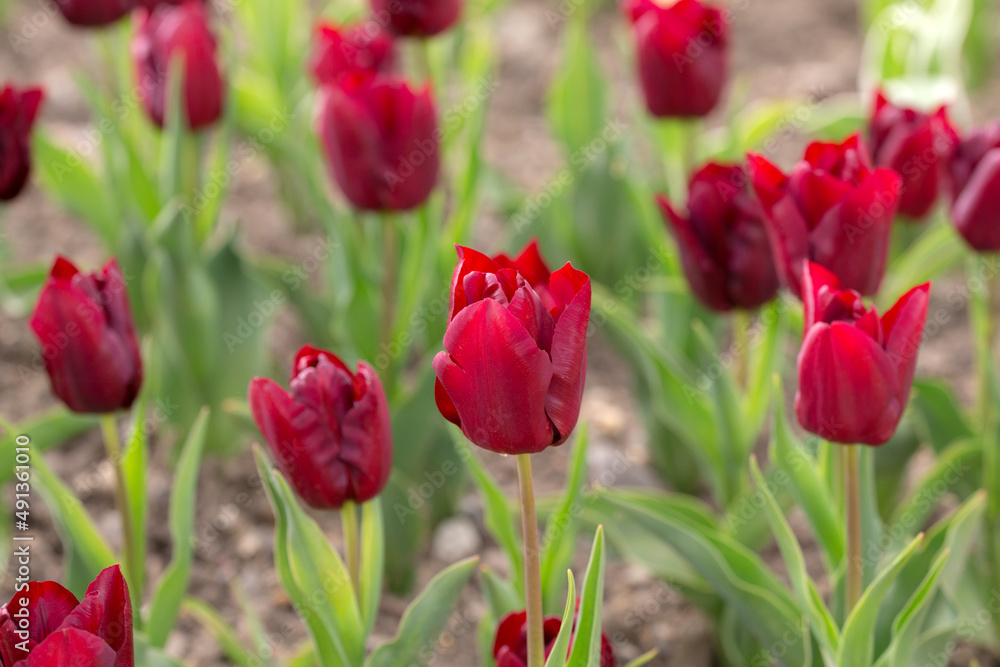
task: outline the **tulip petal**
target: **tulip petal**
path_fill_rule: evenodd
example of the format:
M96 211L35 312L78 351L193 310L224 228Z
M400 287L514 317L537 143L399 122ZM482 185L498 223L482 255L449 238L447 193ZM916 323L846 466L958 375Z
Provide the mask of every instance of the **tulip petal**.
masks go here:
M576 425L579 415L586 376L587 354L587 334L591 308L591 285L589 276L568 264L551 275L550 287L558 302L567 304L557 320L552 340L551 356L553 373L545 403L545 410L557 432L556 445L564 442Z
M692 291L710 308L720 311L728 311L734 306L725 291L726 279L724 268L714 260L703 246L700 239L694 230L689 219L678 214L664 195L659 195L657 200L664 218L670 225L675 235L680 251L680 255L685 276Z
M841 287L839 279L836 275L821 265L813 262L807 262L804 267L802 283L802 298L804 306L804 331L808 331L816 323L822 321L831 296L836 291Z
M27 655L15 646L24 639L14 635L14 624L8 621L26 607L28 612L29 649L41 642L60 627L66 619L79 604L78 600L72 593L56 582L47 581L43 582L29 582L26 590L15 593L12 598L0 613L0 628L0 652L2 664L13 664Z
M459 262L453 274L449 312L449 321L454 318L456 314L469 304L464 289L465 276L473 272L496 272L501 268L499 264L486 255L471 248L456 245L456 250L459 258Z
M363 379L364 391L344 417L342 425L342 449L339 459L346 465L352 499L360 503L366 502L378 495L385 486L390 476L393 458L391 421L389 409L383 387L374 369L362 361L358 366L358 377Z
M502 619L497 628L493 649L493 653L494 657L498 657L502 648L507 647L515 650L525 641L525 633L524 629L527 616L526 611L512 612L508 614Z
M25 662L25 667L127 667L134 667L134 657L129 663L116 662L116 653L108 644L99 637L75 628L67 628L53 634L31 652Z
M881 321L885 337L885 350L890 361L896 369L902 393L900 400L905 409L916 368L917 356L922 336L929 304L930 283L925 283L912 289L902 296L890 310L883 316Z
M982 252L995 252L1000 250L1000 220L998 216L995 193L1000 192L1000 150L994 149L988 151L975 167L968 181L958 196L952 208L952 215L955 226L972 248Z
M441 383L437 378L435 381L435 402L440 412L447 420L460 427L461 427L461 421L457 409Z
M127 584L119 566L115 565L102 571L88 588L84 602L89 598L95 598L101 603L102 613L100 620L100 627L96 634L104 640L117 654L116 667L131 667L134 663L133 630L133 617L130 597Z
M804 263L809 257L809 225L795 202L786 192L787 179L776 167L762 157L750 155L750 159L753 187L764 208L764 222L779 278L783 284L798 295L802 293L800 281Z

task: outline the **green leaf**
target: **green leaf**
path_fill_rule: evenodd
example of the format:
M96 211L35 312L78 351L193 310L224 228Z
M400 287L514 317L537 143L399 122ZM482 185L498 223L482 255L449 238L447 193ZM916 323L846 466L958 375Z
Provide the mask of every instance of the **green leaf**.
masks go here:
M948 384L940 380L924 379L914 380L911 405L911 409L921 422L925 439L930 442L936 451L940 452L953 442L973 437L973 432L963 415L953 391Z
M575 581L571 571L567 571L567 597L559 633L556 638L544 667L566 667L574 627L577 604Z
M629 662L625 667L641 667L649 663L659 655L658 651L654 649Z
M185 442L179 462L170 501L169 520L173 552L171 562L161 579L151 600L149 618L149 639L152 646L162 648L175 625L189 584L194 542L194 521L198 474L204 447L209 413L207 409L203 409L191 429Z
M212 635L228 659L240 667L254 667L257 658L252 651L246 648L245 642L214 607L198 599L188 597L183 600L182 610L191 616Z
M97 425L98 417L91 415L81 415L71 412L64 408L58 408L25 420L18 425L15 433L7 433L0 440L0 459L3 463L0 467L0 483L5 483L13 479L15 474L15 438L24 433L31 439L31 446L36 454L61 446L71 439Z
M602 629L602 612L604 589L605 565L605 545L603 528L598 526L595 536L589 563L582 587L580 604L572 650L568 663L569 667L595 667L600 661Z
M888 524L894 526L908 526L910 534L922 527L946 495L960 486L970 485L977 486L982 463L982 449L979 442L971 440L952 445L942 452L931 468L924 475L910 490L906 497L899 503Z
M133 597L141 606L145 584L145 570L148 509L147 486L148 447L145 429L146 419L146 399L144 394L134 407L132 424L129 437L122 455L122 470L134 544L128 546L132 551L132 562L137 564L135 571L129 573L134 587Z
M893 640L887 653L891 656L890 667L909 667L914 654L920 630L930 605L938 588L939 578L950 555L950 549L943 548L921 585L915 592L901 613L896 617L893 627Z
M435 647L440 634L450 618L450 612L457 604L459 598L478 562L478 556L451 565L436 576L403 614L396 637L392 640L376 649L365 663L366 667L409 667L415 664L425 664L431 657L426 649Z
M523 610L525 606L524 599L511 582L502 578L487 566L482 566L480 573L482 584L482 592L488 606L496 619L500 619L514 611Z
M879 292L878 304L886 309L913 286L929 281L957 265L968 253L965 243L951 224L943 220L937 221L909 247L905 253L893 262L886 273L886 278Z
M382 593L385 557L384 523L380 498L376 498L362 505L360 578L361 587L360 596L362 617L365 625L365 637L369 636L377 618Z
M541 576L545 613L555 613L563 592L563 580L559 573L571 567L576 545L577 531L577 521L574 514L578 509L585 488L586 458L588 438L586 425L580 427L573 444L571 459L563 492L556 509L547 519L541 547Z
M547 115L555 134L561 141L567 153L574 153L600 136L605 124L607 103L605 88L588 31L588 24L584 17L585 12L580 11L578 19L570 21L564 34L564 55L562 68L553 81L548 100Z

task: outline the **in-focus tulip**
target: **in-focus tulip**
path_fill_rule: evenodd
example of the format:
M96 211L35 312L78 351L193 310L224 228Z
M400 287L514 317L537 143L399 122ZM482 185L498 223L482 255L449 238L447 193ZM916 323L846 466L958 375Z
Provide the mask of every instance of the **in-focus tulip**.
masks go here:
M946 108L942 107L931 115L911 108L898 107L890 103L882 93L878 91L874 112L869 125L869 138L875 166L891 168L903 178L899 202L899 212L911 220L921 220L928 214L937 200L943 175L958 138L947 117Z
M415 37L429 37L443 32L455 24L461 15L462 7L462 0L372 0L373 15L376 20L397 35Z
M727 79L729 27L722 10L696 0L682 0L663 6L652 0L626 0L624 9L633 26L633 32L637 47L637 62L641 86L649 113L658 117L699 117L709 114L718 104Z
M306 345L297 354L293 367L289 393L272 380L257 377L252 380L249 389L249 405L254 419L269 445L278 466L302 499L316 509L339 509L346 501L365 502L380 494L387 482L392 468L392 432L387 400L379 377L370 365L360 361L354 374L335 354Z
M908 401L929 302L930 283L911 288L881 319L874 307L866 307L857 291L843 290L837 276L817 264L807 263L802 280L805 315L804 341L798 359L799 384L796 399L796 411L800 423L806 430L830 441L848 444L881 445L892 437Z
M494 642L493 653L497 667L526 667L528 662L527 651L527 615L525 611L508 613L500 622ZM549 656L562 625L561 617L552 616L544 619L543 626L546 661ZM602 632L600 662L599 667L614 667L615 659L612 647L606 636Z
M30 133L43 98L43 93L41 89L34 88L19 90L8 84L0 92L0 201L7 201L12 199L22 191L29 177L31 168Z
M1000 210L996 207L1000 198L1000 123L993 123L976 130L961 139L956 148L949 166L949 184L952 202L951 211L953 221L957 229L973 249L982 252L1000 252Z
M337 84L344 75L352 72L376 74L390 72L394 65L396 56L394 40L391 35L380 28L376 22L370 21L359 25L341 28L329 23L319 25L316 30L314 48L310 60L310 70L317 83L321 85Z
M591 305L590 277L568 264L552 274L541 257L534 241L515 260L503 255L492 258L469 248L458 247L459 262L452 280L449 322L444 339L444 351L437 354L433 363L437 378L435 395L440 413L461 428L468 439L482 448L504 454L534 453L564 443L578 420L585 380L587 331Z
M391 76L374 77L350 72L342 78L339 85L322 87L318 101L317 130L333 177L350 203L358 209L380 211L409 210L425 202L436 185L439 169L439 137L435 106L429 85L417 92L402 78Z
M683 269L693 292L707 307L720 311L727 311L735 308L754 309L770 301L777 293L779 285L760 206L750 193L746 174L741 166L710 163L697 172L690 179L687 215L682 214L672 207L665 195L657 197L664 217L673 230L679 247Z
M73 411L84 413L106 413L129 408L138 394L142 383L142 361L124 279L115 258L108 261L101 271L84 275L68 260L60 256L56 260L41 293L30 324L41 345L41 351L54 393Z
M852 289L864 294L875 294L884 274L892 222L896 213L902 182L900 176L890 169L872 167L864 142L855 134L842 143L814 142L808 146L802 159L787 176L764 157L753 153L748 156L753 187L764 209L766 226L779 277L784 284L801 297L800 281L805 260L816 262L836 274L846 289Z
M68 22L74 25L84 27L97 27L109 25L124 17L134 6L134 0L55 0L55 4Z
M69 666L94 667L134 667L133 621L128 586L116 564L102 571L90 585L82 601L78 601L72 593L56 582L29 582L26 589L15 593L12 599L0 609L0 664L10 667L46 667Z
M167 79L171 62L179 62L183 78L181 89L182 106L189 128L196 130L214 123L221 116L225 94L223 77L217 59L217 43L209 27L206 9L199 2L189 0L180 5L159 4L153 10L137 9L138 28L131 45L131 56L143 104L151 119L160 127L164 126L169 86Z

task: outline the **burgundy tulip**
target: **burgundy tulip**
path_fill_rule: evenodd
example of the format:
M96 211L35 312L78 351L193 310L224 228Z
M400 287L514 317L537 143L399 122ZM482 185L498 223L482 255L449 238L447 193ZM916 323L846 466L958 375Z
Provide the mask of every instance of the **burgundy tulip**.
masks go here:
M444 339L444 351L437 354L433 363L437 378L435 395L440 413L461 428L468 439L483 448L505 454L534 453L566 441L578 420L585 380L587 329L591 305L590 277L568 264L552 274L541 257L535 242L530 243L516 260L502 254L492 259L472 249L458 247L459 262L452 281L449 323Z
M116 22L127 14L134 7L134 0L55 0L55 4L68 22L74 25L82 27L97 27L109 25Z
M9 667L54 667L58 666L101 667L134 667L133 621L128 586L116 564L102 571L89 587L82 601L78 601L72 593L56 582L30 582L0 609L0 664Z
M83 413L107 413L130 407L139 392L142 382L142 362L125 282L116 260L112 258L98 273L82 274L71 262L60 256L56 260L40 295L30 324L42 347L42 354L54 393L73 411Z
M900 176L890 169L872 167L864 142L855 134L842 143L814 142L808 146L803 158L787 176L764 157L753 153L748 156L753 187L764 208L766 226L779 276L784 284L801 296L800 281L805 260L818 263L836 274L846 288L865 294L876 293L884 273L892 222L896 212L902 184Z
M892 437L908 401L929 302L930 283L910 289L881 319L874 307L866 307L857 292L843 289L837 276L817 264L807 263L802 280L805 311L804 341L798 359L799 388L796 397L796 410L800 424L807 430L830 441L848 444L881 445Z
M949 183L952 219L957 229L973 249L982 252L1000 252L1000 215L996 206L1000 193L1000 122L995 122L972 132L959 141L949 165Z
M371 0L374 19L397 35L415 37L429 37L445 31L457 22L463 9L461 0Z
M354 26L341 28L329 23L319 25L316 30L314 49L310 59L310 71L319 85L337 84L345 74L353 72L376 74L390 72L395 62L395 45L392 36L383 30L373 21Z
M131 54L143 104L147 112L156 125L164 127L169 85L167 80L171 62L179 62L183 78L181 89L182 104L188 127L193 130L203 128L218 120L222 112L225 94L223 76L218 63L216 41L209 27L206 9L199 2L189 0L179 5L159 4L151 11L143 8L137 10L138 28L131 45Z
M19 90L8 84L0 92L0 201L12 200L22 191L29 178L31 167L30 133L43 98L43 90L36 88L31 88Z
M439 170L439 135L434 102L429 85L416 92L404 79L394 76L371 76L350 72L342 78L339 85L325 86L319 91L317 129L333 178L353 206L364 211L409 210L426 202L436 184Z
M254 419L269 445L279 467L303 500L316 509L339 509L347 501L366 502L379 494L387 483L392 468L392 432L387 400L379 377L370 365L360 361L354 374L335 354L306 345L298 353L294 362L289 392L270 379L254 378L249 386L249 404Z
M690 180L687 214L678 213L663 194L658 199L664 218L673 229L679 247L683 269L693 292L707 307L720 311L727 311L735 308L754 309L770 301L777 293L779 285L759 203L750 195L747 176L741 166L710 163L694 174Z
M958 137L949 122L944 106L931 114L908 108L898 107L890 103L880 91L877 95L875 110L870 121L869 136L875 165L892 169L903 178L899 202L899 212L911 220L921 220L927 215L937 200L945 168Z
M527 651L527 615L525 611L510 613L502 619L498 627L493 649L493 655L496 660L497 667L526 667L528 662ZM544 619L543 623L545 658L548 659L562 625L561 617L552 616ZM606 636L602 632L600 662L599 667L614 667L615 659L612 647Z
M658 117L699 117L709 114L718 104L727 78L728 66L729 16L720 9L696 0L682 0L663 6L652 0L625 0L625 11L632 24L637 50L637 62L641 86L649 113Z
M148 9L153 9L159 5L180 5L189 0L134 0L133 7L144 7ZM206 0L197 0L205 5Z

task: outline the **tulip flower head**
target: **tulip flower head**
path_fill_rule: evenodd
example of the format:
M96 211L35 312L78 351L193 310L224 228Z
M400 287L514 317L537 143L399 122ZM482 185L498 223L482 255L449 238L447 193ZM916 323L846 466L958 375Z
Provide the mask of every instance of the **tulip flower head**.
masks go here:
M30 325L41 345L44 362L54 393L73 411L83 413L107 413L131 407L142 385L142 362L125 282L116 260L112 258L98 273L82 274L71 262L60 256L56 260L41 292Z
M36 88L19 90L8 84L0 90L0 201L10 201L21 192L28 180L31 168L30 133L43 98L43 90Z
M766 226L779 276L783 283L799 296L803 295L800 283L804 262L811 261L821 265L836 275L845 287L866 295L876 293L884 273L892 223L896 213L902 184L900 176L890 169L872 167L865 144L857 134L840 143L814 142L807 147L804 157L787 176L761 155L748 155L752 185L764 209Z
M779 285L759 203L751 195L746 174L740 165L707 164L693 175L689 185L689 195L686 215L676 210L663 194L658 199L664 218L671 227L678 243L683 270L694 294L708 307L718 311L728 311L735 308L754 309L770 301L777 293Z
M449 322L444 339L444 351L437 354L433 363L437 377L436 400L441 414L461 428L468 439L480 447L503 454L537 453L552 445L563 444L578 421L586 373L586 338L591 305L591 286L589 276L567 264L556 272L550 272L533 241L515 260L503 255L492 258L468 248L458 247L459 262L452 280Z
M462 7L462 0L372 0L372 12L376 20L387 26L390 31L401 36L424 38L436 35L443 32L455 24L461 15Z
M338 83L344 75L351 73L374 74L390 72L395 64L396 54L394 39L375 22L372 21L358 25L340 28L330 23L321 24L316 28L314 49L310 59L310 70L318 85L329 85Z
M82 601L78 601L72 593L56 582L29 582L26 588L15 593L12 599L0 609L0 664L13 667L53 667L65 665L78 665L90 667L134 667L133 617L127 584L118 565L103 570L89 587Z
M1000 212L997 208L997 202L1000 197L1000 123L993 123L976 130L961 139L952 157L949 167L949 181L952 219L957 229L971 247L980 252L1000 252Z
M877 94L875 109L869 124L869 138L874 161L877 166L891 168L903 178L898 211L912 220L920 220L926 217L937 200L945 170L958 138L949 121L944 106L931 115L914 109L894 106L879 90Z
M267 441L278 466L301 498L312 507L319 509L339 509L346 501L365 502L380 494L387 482L392 468L392 437L389 410L382 384L374 369L365 362L360 362L354 374L335 354L306 345L297 353L288 392L271 379L253 378L249 388L249 404L253 418Z
M718 104L727 79L729 26L722 10L697 0L679 0L664 6L652 0L625 0L624 11L631 21L637 49L637 61L641 86L649 113L657 117L699 117L709 114Z
M527 615L525 611L508 613L500 622L494 642L493 655L496 660L497 667L526 667L528 661L527 652ZM555 616L544 618L543 625L545 652L545 658L548 659L562 625L562 619ZM606 636L602 632L601 641L601 651L599 667L614 667L615 659L612 647Z
M919 347L928 308L930 283L912 288L881 318L874 307L866 307L858 292L842 289L838 277L818 264L807 263L802 280L805 315L804 341L798 359L799 384L795 402L799 422L806 430L830 441L847 444L882 445L891 438L906 407L914 375Z
M188 129L198 130L214 123L221 116L225 92L223 77L217 59L217 45L208 23L207 11L200 2L189 0L179 5L159 4L152 10L141 8L137 11L138 28L131 45L131 55L143 105L153 122L160 127L164 126L170 88L168 77L172 62L179 62L183 81L181 87L181 103Z
M55 0L55 5L69 23L79 27L100 27L109 25L116 22L127 14L134 7L134 0Z

